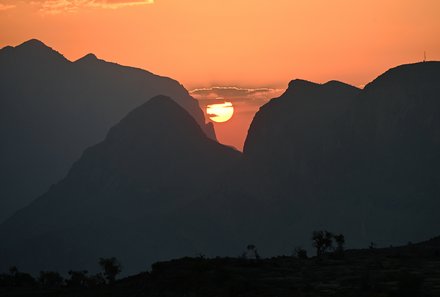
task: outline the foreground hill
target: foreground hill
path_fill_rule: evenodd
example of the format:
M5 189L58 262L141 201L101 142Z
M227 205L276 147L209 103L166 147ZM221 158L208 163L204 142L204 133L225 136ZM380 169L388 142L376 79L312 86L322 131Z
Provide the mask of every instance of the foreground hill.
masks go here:
M20 288L6 287L0 288L1 296L149 296L290 296L307 296L370 297L375 296L392 297L419 296L432 297L440 295L440 237L417 244L409 244L401 247L376 249L348 250L341 255L329 254L321 259L314 258L304 259L283 256L267 259L219 258L208 259L202 258L185 258L153 264L151 271L132 276L121 280L110 286L91 288L68 287L52 289L44 289L36 287Z
M85 148L103 139L109 128L116 123L131 110L155 95L166 95L172 98L189 112L211 138L215 138L213 128L205 125L204 115L197 103L178 82L169 78L158 76L146 71L103 61L90 54L74 62L69 61L60 54L37 40L31 40L15 47L6 47L0 50L0 138L2 142L0 149L0 221L47 190L49 186L62 178L74 161L78 159Z
M110 130L104 141L86 150L80 159L74 164L66 177L27 207L19 211L0 226L0 261L2 270L14 264L28 271L55 270L66 273L68 269L96 269L96 259L103 256L116 256L122 260L128 273L141 270L154 260L187 255L192 255L205 250L227 249L229 242L222 242L226 231L221 222L215 221L198 201L208 199L210 192L220 184L223 176L234 167L240 156L239 152L208 138L190 114L168 97L158 96L132 111Z

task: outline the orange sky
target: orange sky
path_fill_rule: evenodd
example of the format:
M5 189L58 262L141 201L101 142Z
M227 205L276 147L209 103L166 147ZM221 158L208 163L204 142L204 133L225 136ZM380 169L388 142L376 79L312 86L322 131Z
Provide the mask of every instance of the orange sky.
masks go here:
M146 69L157 74L173 77L183 83L188 90L218 86L238 86L245 89L266 88L283 90L291 79L302 78L318 82L336 79L359 86L365 84L387 69L396 65L422 60L424 50L430 60L440 60L440 0L278 0L31 0L0 0L0 46L16 45L30 38L37 38L64 54L67 58L74 60L91 51L103 59ZM252 96L237 97L237 113L230 122L216 126L221 141L241 148L247 124L260 103L271 97L247 104ZM274 89L272 95L278 94Z

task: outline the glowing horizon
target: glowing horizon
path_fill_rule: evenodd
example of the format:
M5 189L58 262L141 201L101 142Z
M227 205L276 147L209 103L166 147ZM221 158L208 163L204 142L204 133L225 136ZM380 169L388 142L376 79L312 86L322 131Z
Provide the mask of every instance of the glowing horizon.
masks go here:
M345 0L277 0L273 1L253 0L154 0L0 0L0 48L9 45L14 46L33 38L39 39L73 61L91 52L103 60L140 68L175 79L184 85L201 104L203 110L211 98L210 93L233 93L234 98L225 97L233 103L235 110L235 116L223 126L217 125L219 139L238 148L242 146L251 114L271 98L278 96L291 80L299 78L321 83L331 80L337 80L356 86L363 86L388 69L398 65L422 61L426 52L427 60L440 60L440 20L438 16L440 1L430 0L349 1Z

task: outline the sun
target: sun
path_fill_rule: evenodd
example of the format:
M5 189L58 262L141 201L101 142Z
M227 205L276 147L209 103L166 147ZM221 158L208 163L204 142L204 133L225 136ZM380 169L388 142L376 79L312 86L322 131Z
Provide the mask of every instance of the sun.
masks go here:
M234 108L231 102L223 102L225 103L217 104L213 104L207 105L207 114L210 119L215 122L222 123L220 122L225 122L231 119L234 113Z

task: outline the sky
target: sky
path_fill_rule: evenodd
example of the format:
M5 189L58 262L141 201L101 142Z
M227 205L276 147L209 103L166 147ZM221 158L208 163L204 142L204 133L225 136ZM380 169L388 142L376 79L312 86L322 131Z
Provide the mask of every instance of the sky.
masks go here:
M263 103L282 94L291 79L300 78L320 83L335 79L361 87L389 68L402 64L422 61L425 51L428 60L440 60L440 1L436 0L252 0L0 0L0 47L19 44L31 38L37 38L58 51L71 60L75 60L91 52L105 60L142 68L160 75L172 77L182 83L201 104L202 108L213 102L231 101L234 105L235 113L231 120L225 123L216 123L215 127L220 142L242 149L247 129L254 114Z

